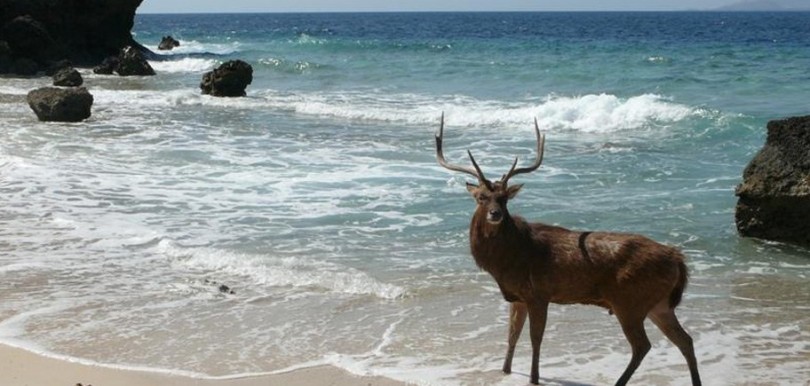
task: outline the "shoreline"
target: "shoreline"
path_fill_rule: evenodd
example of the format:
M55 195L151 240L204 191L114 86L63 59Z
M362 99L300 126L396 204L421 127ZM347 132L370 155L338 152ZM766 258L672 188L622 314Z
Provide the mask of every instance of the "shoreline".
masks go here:
M335 366L323 365L295 370L285 373L226 378L203 378L145 370L121 369L109 366L84 364L45 356L23 349L0 343L0 382L5 386L55 385L72 386L80 384L87 386L151 386L155 385L168 386L256 386L277 385L300 386L320 385L337 386L406 386L406 383L379 376L357 376Z

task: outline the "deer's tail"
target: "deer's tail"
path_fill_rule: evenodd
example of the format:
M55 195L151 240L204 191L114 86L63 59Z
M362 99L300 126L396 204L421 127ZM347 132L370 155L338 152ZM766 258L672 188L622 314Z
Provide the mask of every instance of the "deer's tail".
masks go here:
M678 276L676 285L670 294L669 301L669 307L672 309L676 308L681 302L683 293L687 285L688 279L688 270L685 262L682 260L678 262Z

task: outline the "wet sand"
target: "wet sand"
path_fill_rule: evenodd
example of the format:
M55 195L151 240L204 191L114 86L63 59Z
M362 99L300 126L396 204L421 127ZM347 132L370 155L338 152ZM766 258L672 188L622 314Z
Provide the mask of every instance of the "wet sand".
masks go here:
M229 379L204 379L146 371L125 370L101 366L88 365L46 357L24 350L0 344L0 383L4 386L35 386L42 385L65 386L74 386L80 383L85 386L152 386L156 385L167 386L265 386L272 385L305 386L404 386L404 383L381 377L360 377L332 366L322 366L298 370L282 374L266 375Z

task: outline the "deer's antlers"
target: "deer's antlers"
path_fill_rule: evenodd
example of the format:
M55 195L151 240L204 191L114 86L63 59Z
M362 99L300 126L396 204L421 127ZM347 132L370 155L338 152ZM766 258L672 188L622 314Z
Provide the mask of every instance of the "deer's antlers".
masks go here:
M442 113L439 131L438 135L435 136L436 144L436 154L438 162L440 165L450 170L469 174L477 178L479 182L485 184L488 188L492 189L491 183L486 178L474 159L474 158L469 150L467 152L470 159L475 169L472 168L451 164L446 161L443 154L442 145L444 121L444 113Z
M534 162L531 166L515 169L518 161L517 156L508 173L502 177L501 182L505 185L510 178L515 175L531 172L539 168L542 162L544 153L544 149L545 135L540 133L540 132L536 117L534 120L535 131L537 140L537 153L538 153Z
M466 173L472 175L491 190L493 189L492 183L485 178L484 174L480 168L469 150L467 152L474 168L451 164L446 161L443 154L442 145L444 121L444 112L441 117L439 132L435 137L436 141L436 154L438 162L440 165L450 170ZM533 164L527 167L515 169L518 161L517 156L508 173L501 178L500 183L505 185L510 178L518 174L529 173L539 168L543 160L545 136L540 133L539 126L535 117L534 121L537 140L537 150L538 154Z

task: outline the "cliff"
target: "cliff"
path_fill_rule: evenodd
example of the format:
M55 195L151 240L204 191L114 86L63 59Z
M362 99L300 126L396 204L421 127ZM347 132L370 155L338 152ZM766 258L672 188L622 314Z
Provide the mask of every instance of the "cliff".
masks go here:
M66 59L79 66L91 66L100 63L104 58L115 55L124 47L130 45L146 50L134 40L131 34L135 13L142 0L0 0L0 72L21 72L15 70L35 67L37 71L42 71L54 62Z

